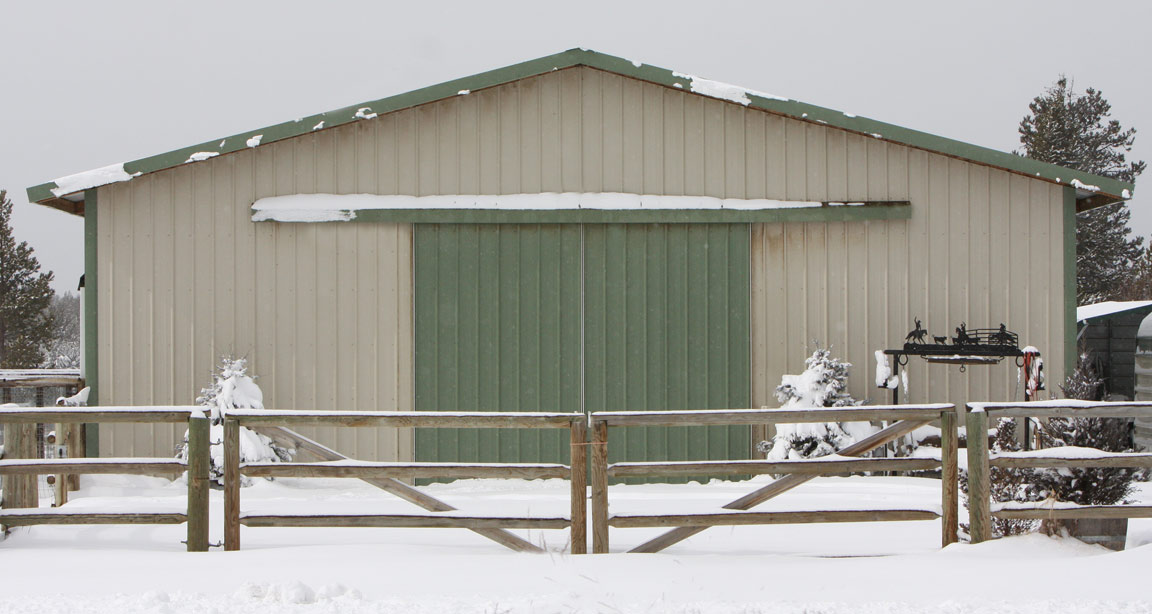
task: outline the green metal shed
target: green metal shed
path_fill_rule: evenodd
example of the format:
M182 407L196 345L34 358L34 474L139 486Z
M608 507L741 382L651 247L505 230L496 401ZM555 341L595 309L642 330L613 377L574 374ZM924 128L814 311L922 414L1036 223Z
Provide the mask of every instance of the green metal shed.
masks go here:
M1152 311L1152 301L1108 301L1079 307L1077 311L1078 329L1077 335L1079 347L1087 352L1099 375L1105 382L1105 389L1108 394L1122 397L1128 400L1136 399L1136 375L1137 335L1143 321Z

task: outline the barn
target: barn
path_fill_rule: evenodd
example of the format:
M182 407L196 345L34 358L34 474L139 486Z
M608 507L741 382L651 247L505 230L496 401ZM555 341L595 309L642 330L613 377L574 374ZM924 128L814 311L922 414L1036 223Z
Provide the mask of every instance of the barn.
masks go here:
M816 341L854 364L851 392L858 398L889 399L874 383L876 350L899 347L917 318L934 337L959 326L1007 326L1045 354L1049 381L1063 378L1076 336L1074 214L1128 198L1133 186L870 119L587 50L577 49L441 84L66 177L28 188L29 201L85 217L85 374L95 403L106 405L191 404L222 354L248 357L270 407L303 409L596 411L776 406L773 390L784 373L797 373ZM369 460L553 460L567 455L563 442L534 434L322 429L309 433L348 455ZM635 429L611 448L629 459L747 458L759 433L744 428ZM1012 362L965 369L913 360L905 401L956 402L1021 399ZM106 425L88 436L101 455L166 455L183 432L159 426Z

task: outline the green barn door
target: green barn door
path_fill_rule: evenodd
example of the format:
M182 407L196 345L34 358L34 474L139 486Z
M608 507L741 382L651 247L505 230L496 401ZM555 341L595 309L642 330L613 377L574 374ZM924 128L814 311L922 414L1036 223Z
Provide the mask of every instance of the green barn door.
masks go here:
M415 226L415 408L419 411L527 411L580 412L580 228L576 225L427 225ZM567 430L453 429L416 429L415 451L416 461L503 462L569 462L569 443Z
M749 268L749 226L745 224L585 225L584 234L585 411L748 408L750 403ZM609 433L610 462L750 458L750 427L664 427L611 429Z
M574 411L745 408L750 404L749 322L749 228L747 224L427 225L415 226L415 409L422 411ZM566 432L457 429L416 430L417 461L508 462L568 462ZM610 446L611 460L737 459L750 457L749 427L612 429Z

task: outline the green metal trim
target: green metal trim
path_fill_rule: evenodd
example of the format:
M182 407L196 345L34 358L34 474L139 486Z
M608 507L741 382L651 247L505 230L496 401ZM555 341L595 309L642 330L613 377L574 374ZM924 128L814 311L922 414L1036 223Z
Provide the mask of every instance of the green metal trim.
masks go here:
M833 206L787 209L746 210L694 209L639 210L605 210L583 209L549 210L506 210L444 209L416 210L402 209L357 211L351 222L394 223L547 224L585 223L590 224L637 223L771 223L794 222L844 222L892 219L908 219L912 216L910 202L903 202L849 206ZM286 223L315 223L311 222L281 222Z
M1074 372L1077 360L1077 277L1076 200L1076 190L1070 186L1063 189L1063 221L1062 225L1063 237L1064 293L1064 321L1065 377Z
M98 267L97 263L98 249L97 236L98 195L96 189L85 190L84 223L84 298L83 313L85 328L84 349L86 385L90 387L88 405L99 405L98 320ZM86 457L99 457L99 424L86 424L85 429L85 443Z
M310 133L322 121L325 129L360 120L356 112L366 107L378 115L459 95L464 90L475 91L575 66L585 66L648 82L690 91L693 79L673 71L584 49L573 49L561 53L400 94L246 132L125 163L127 173L148 173L184 164L192 153L205 151L225 154L248 148L246 141L253 136L262 135L261 145ZM1124 191L1132 192L1135 185L1109 178L1101 177L911 129L797 101L771 98L748 91L749 107L872 136L880 140L889 141L997 167L1042 179L1064 183L1077 179L1087 184L1099 186L1101 195L1123 200ZM53 181L27 188L29 201L40 203L55 198L50 189L57 187Z

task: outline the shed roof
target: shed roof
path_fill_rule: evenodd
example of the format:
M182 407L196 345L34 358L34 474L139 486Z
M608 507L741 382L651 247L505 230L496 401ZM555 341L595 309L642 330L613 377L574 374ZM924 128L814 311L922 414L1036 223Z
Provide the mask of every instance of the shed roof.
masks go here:
M1084 305L1077 308L1077 323L1094 323L1124 313L1140 310L1146 314L1152 311L1152 301L1106 301L1088 305Z
M585 66L656 84L680 89L808 122L832 126L872 137L986 165L1050 182L1077 187L1078 209L1094 208L1129 198L1134 184L1091 174L879 121L628 60L585 49L573 49L564 52L392 96L265 127L151 156L63 177L27 188L29 201L82 215L84 190L127 180L139 175L197 162L213 157L371 118L377 115L432 102L567 68Z

